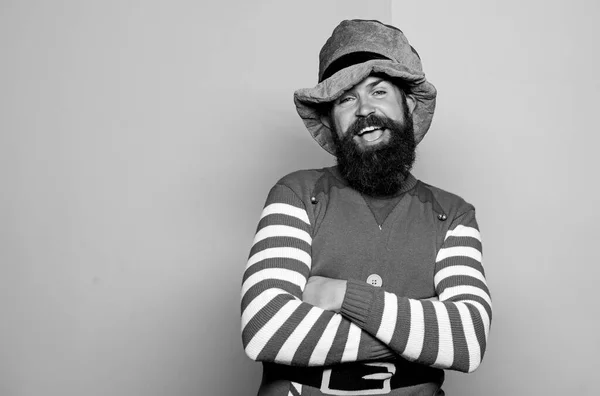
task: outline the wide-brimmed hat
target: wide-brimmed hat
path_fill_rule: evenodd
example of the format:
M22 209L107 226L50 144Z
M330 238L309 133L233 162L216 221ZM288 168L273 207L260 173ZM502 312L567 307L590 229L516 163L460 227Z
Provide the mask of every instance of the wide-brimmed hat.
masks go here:
M371 74L383 74L389 76L392 80L401 79L403 89L416 100L416 105L412 113L413 119L415 139L419 144L430 127L435 108L436 88L425 79L419 55L409 43L401 30L374 20L345 20L338 25L321 50L319 57L319 83L313 88L298 89L294 94L294 100L298 113L314 139L331 154L335 153L332 131L320 120L328 105Z

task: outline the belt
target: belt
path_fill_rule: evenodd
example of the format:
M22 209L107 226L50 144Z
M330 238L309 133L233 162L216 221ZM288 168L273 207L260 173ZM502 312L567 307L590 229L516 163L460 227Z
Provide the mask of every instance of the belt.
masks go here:
M263 382L268 381L286 380L321 389L324 394L361 394L367 390L371 394L384 394L394 389L429 383L435 383L440 387L444 380L444 370L433 368L409 362L403 359L383 362L366 362L348 363L325 367L300 367L288 366L270 363L264 363Z

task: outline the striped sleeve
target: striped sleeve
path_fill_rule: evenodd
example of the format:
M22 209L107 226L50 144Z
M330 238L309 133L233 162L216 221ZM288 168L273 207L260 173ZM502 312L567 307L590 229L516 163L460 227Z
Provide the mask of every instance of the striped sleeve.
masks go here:
M243 346L247 355L253 360L300 366L320 366L353 361L381 359L395 355L387 346L339 314L302 302L302 294L311 270L311 227L309 218L302 201L289 187L278 184L270 192L261 216L242 280L241 297L241 329Z
M348 281L345 299L341 310L342 314L387 345L406 359L439 368L468 372L474 371L480 364L484 355L492 317L492 303L482 264L482 246L474 209L454 221L446 235L444 242L436 257L434 282L439 301L419 300L399 296L362 282Z

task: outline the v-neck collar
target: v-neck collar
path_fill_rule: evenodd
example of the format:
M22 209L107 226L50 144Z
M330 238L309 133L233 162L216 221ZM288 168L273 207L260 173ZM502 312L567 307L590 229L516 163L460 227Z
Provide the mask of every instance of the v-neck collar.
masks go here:
M383 225L390 214L391 214L402 198L402 195L395 195L389 198L382 199L380 198L375 198L362 194L363 199L374 217L379 228L382 229Z
M373 197L359 192L353 189L363 200L373 216L374 219L380 230L382 230L386 220L392 214L405 193L415 187L417 183L417 180L410 172L402 183L399 191L392 195L381 197ZM345 179L340 174L337 166L330 168L332 174L339 180L345 184L347 188L351 188Z

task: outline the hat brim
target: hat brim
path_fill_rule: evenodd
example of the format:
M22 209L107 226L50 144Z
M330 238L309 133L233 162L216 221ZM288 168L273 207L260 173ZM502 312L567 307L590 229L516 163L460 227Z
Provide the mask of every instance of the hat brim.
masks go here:
M335 155L335 149L331 129L322 122L323 111L324 105L334 101L345 92L372 74L384 74L392 78L402 80L409 91L406 93L415 98L416 103L413 113L414 134L416 143L420 142L427 132L431 124L434 112L437 92L434 86L425 79L424 73L412 70L401 64L390 60L381 60L377 59L354 65L341 70L312 88L299 89L294 94L294 100L297 111L308 130L317 143L330 153Z

